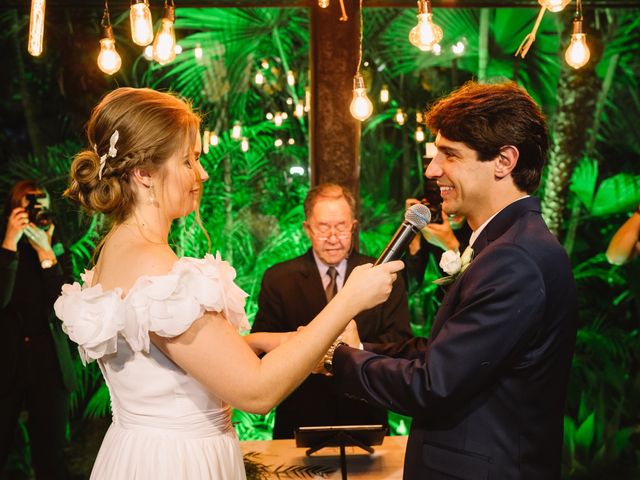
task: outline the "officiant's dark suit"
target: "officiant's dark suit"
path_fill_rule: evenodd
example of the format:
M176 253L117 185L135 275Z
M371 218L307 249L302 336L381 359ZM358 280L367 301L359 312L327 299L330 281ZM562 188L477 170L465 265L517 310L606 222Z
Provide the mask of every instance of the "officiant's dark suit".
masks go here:
M413 417L405 458L404 479L437 480L554 480L560 478L564 401L577 327L576 291L567 254L543 222L538 199L525 195L537 187L546 148L546 127L532 99L512 83L496 85L469 84L432 109L428 124L437 132L438 154L425 173L439 180L447 213L465 214L475 234L470 240L476 256L450 286L434 320L429 339L415 339L402 344L379 346L365 344L364 351L343 346L336 349L333 359L335 380L350 395ZM473 121L474 104L480 111L476 114L485 129L482 140L476 140L469 130L481 130ZM514 139L501 138L506 122L515 123ZM494 152L475 144L496 135ZM500 108L503 124L490 112ZM505 104L517 109L511 115L503 110ZM451 120L465 126L458 130L446 121Z
M294 331L299 327L307 325L328 304L318 265L314 257L313 249L309 249L305 254L273 266L265 272L262 283L258 301L259 308L251 331L283 332ZM370 405L346 397L335 389L332 379L323 375L310 375L305 382L277 407L273 438L292 438L295 427L304 426L370 424L387 424L387 410L378 406ZM361 338L365 341L384 343L403 341L411 338L406 291L402 279L397 279L389 299L383 304L360 314L355 318ZM312 232L310 236L319 256L334 265L346 260L346 278L355 266L367 263L372 263L376 260L351 250L351 238L345 238L342 249L337 247L325 255L322 251L323 243L318 243ZM317 219L319 210L336 204L343 207L338 214L331 216L330 222L338 222L346 216L351 217L350 209L344 199L331 198L323 201L322 206L307 205L306 211L313 210ZM312 198L319 192L336 191L351 195L336 184L321 185L310 192ZM310 211L307 217L314 215Z

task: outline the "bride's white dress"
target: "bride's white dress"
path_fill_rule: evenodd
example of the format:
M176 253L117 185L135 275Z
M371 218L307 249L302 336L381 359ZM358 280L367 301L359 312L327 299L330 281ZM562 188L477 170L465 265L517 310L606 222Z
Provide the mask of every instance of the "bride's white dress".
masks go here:
M222 312L230 323L238 329L249 329L244 309L246 295L234 282L235 270L220 258L207 255L204 259L184 258L176 262L169 274L160 276L147 276L139 278L123 299L121 289L103 291L100 285L91 286L91 270L83 276L84 284L65 285L55 305L56 314L63 321L63 329L77 345L83 362L98 361L110 393L113 421L104 439L92 471L91 479L127 480L131 479L150 480L208 479L233 480L246 478L238 439L231 424L230 409L226 404L206 391L199 383L173 363L149 341L149 331L165 337L173 337L182 333L206 311Z

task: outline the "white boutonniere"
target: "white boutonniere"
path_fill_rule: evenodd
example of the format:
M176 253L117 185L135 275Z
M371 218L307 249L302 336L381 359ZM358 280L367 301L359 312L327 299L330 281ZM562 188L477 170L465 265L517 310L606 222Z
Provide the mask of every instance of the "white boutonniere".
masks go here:
M459 275L466 270L474 256L473 250L469 245L461 255L458 251L448 250L443 253L439 265L447 275L432 282L438 285L447 285L454 282Z

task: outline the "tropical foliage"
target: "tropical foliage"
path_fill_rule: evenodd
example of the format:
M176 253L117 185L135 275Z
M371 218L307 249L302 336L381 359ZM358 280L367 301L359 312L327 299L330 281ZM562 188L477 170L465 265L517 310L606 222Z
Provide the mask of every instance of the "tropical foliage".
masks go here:
M572 72L561 61L570 16L545 15L526 60L513 55L534 22L538 11L523 9L448 9L435 12L445 34L441 55L421 52L407 42L407 33L415 24L415 10L365 9L363 70L376 113L363 125L361 147L361 250L376 255L392 234L407 197L421 196L423 144L414 139L420 112L435 99L469 79L512 78L530 91L549 117L554 146L541 191L546 214L570 254L581 297L581 320L565 418L565 476L573 478L635 478L640 456L638 404L640 393L638 325L640 290L638 264L612 268L601 254L616 228L639 201L640 120L640 34L639 11L601 9L586 13L592 24L595 68ZM253 319L263 271L274 263L301 253L309 246L301 228L303 199L309 187L308 114L296 116L296 106L307 104L309 57L309 17L306 9L178 9L177 32L184 52L165 68L152 64L128 46L122 57L128 67L116 76L117 83L175 90L191 100L204 115L203 128L216 135L202 161L211 176L201 204L201 216L212 245L192 217L176 224L171 236L178 253L198 256L209 250L218 251L236 267L240 286L249 293L248 316ZM56 109L55 128L29 138L40 138L48 146L23 155L20 146L29 146L27 137L16 140L2 132L0 139L8 156L0 172L0 183L5 190L18 177L42 179L56 197L63 191L70 159L83 143L78 131L96 97L115 84L94 73L93 61L87 53L82 74L60 50L48 63L23 58L23 76L7 81L13 95L1 101L8 112L19 112L16 102L51 97ZM66 234L77 275L89 263L102 226L100 219L90 220L69 203L57 201L59 229ZM80 387L73 400L75 419L71 430L79 429L83 418L108 414L108 396L96 368L78 369ZM422 287L409 299L416 334L426 335L438 303L433 280L441 275L431 258ZM233 420L243 439L269 439L273 415L257 416L235 411ZM0 17L9 40L24 36L24 19L10 12ZM118 45L125 45L126 17L113 15ZM396 433L406 434L410 420L392 414L389 422ZM70 87L82 92L83 108L65 92ZM391 100L385 104L377 98L383 85L388 85ZM80 28L71 37L77 42L96 32ZM460 40L467 48L461 57L451 52L451 46ZM98 87L87 89L71 72ZM66 72L55 82L55 64ZM233 135L233 126L240 123L241 134ZM197 47L204 51L202 58L193 56ZM56 36L65 38L60 25ZM258 71L264 82L255 83ZM402 125L396 118L402 108Z

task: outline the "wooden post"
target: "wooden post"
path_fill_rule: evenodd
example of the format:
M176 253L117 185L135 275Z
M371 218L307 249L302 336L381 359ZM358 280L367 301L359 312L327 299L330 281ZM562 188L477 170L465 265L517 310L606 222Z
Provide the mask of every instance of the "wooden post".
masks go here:
M359 195L359 156L360 122L351 116L349 106L352 98L353 80L357 67L360 26L358 0L344 0L348 21L340 21L341 11L339 0L331 0L330 6L325 9L318 7L317 0L311 0L310 64L311 71L310 150L311 186L326 182L333 182L341 184L350 189L357 199Z

